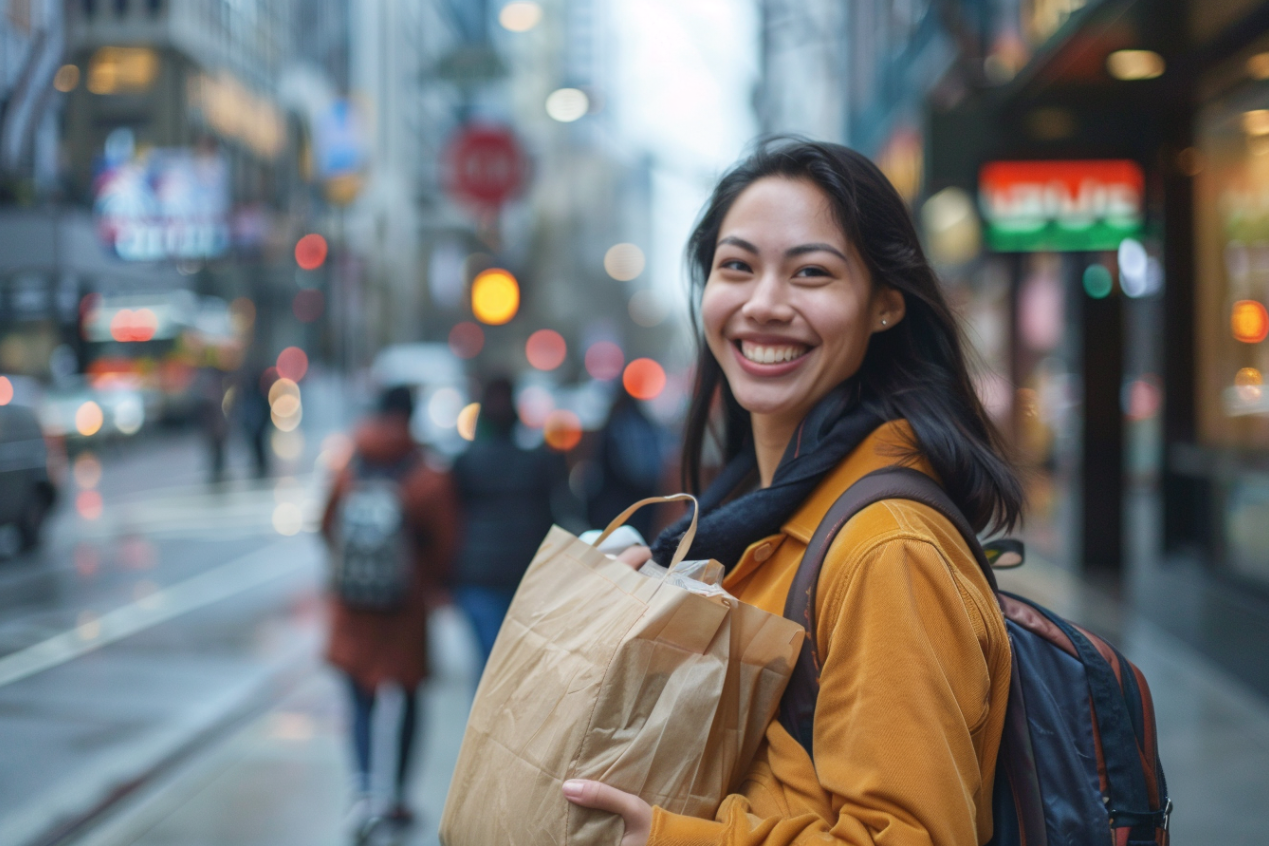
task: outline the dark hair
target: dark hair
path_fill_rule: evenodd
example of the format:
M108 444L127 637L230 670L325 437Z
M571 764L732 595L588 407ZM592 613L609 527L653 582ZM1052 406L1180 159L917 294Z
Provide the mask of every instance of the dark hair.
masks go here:
M396 414L408 418L412 417L414 409L413 393L410 387L403 385L398 385L387 389L381 395L379 401L379 412L385 416Z
M755 181L772 176L811 181L826 194L837 222L861 256L874 282L903 293L906 316L890 330L873 334L858 374L863 401L871 404L884 419L907 419L917 439L911 448L929 461L945 488L978 532L986 528L1009 530L1021 520L1023 492L1000 435L987 416L970 379L960 327L923 252L909 210L885 175L864 155L843 146L782 137L762 142L755 151L722 177L688 241L687 256L692 286L692 314L698 349L695 387L685 426L683 481L689 490L700 491L702 455L716 401L721 403L721 432L716 432L726 461L739 454L751 432L749 415L734 398L721 368L706 344L699 309L704 286L711 272L722 221L738 196Z

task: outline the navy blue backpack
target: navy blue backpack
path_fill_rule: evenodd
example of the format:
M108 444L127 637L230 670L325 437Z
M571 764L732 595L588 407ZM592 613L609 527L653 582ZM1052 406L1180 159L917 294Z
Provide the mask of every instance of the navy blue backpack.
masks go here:
M811 539L787 597L785 616L806 626L809 633L781 703L779 719L811 756L819 662L814 636L816 583L828 548L845 523L866 506L885 499L913 500L937 510L953 523L969 545L1000 603L1012 649L1012 668L1009 700L993 792L994 834L988 846L1146 846L1167 846L1170 802L1158 753L1155 719L1149 689L1141 672L1109 643L1031 601L999 590L989 561L1002 553L1021 552L1017 542L1003 542L985 551L962 513L932 479L914 469L891 467L864 476L835 502Z

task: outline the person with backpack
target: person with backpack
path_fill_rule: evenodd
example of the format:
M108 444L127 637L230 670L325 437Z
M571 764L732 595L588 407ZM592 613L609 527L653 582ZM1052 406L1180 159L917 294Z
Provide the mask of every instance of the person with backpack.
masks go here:
M1142 773L1138 757L1118 754L1136 729L1148 749L1153 718L1128 695L1134 673L1126 662L1102 663L1093 640L1034 606L1009 610L975 534L1012 528L1020 519L1024 497L1014 468L973 387L959 325L923 252L908 208L882 172L862 154L838 145L782 138L765 143L720 180L688 243L699 351L682 457L685 485L699 491L708 434L715 432L725 465L700 496L701 519L687 558L719 560L729 571L723 586L740 600L807 625L802 655L762 745L712 819L683 817L598 781L569 780L562 787L568 801L623 816L623 846L784 846L795 843L966 846L1025 843L1166 842L1166 812L1147 807L1162 796L1161 770L1155 796L1116 794L1120 768ZM647 547L629 549L618 556L634 567L651 557L665 565L688 525L685 517ZM1057 645L1035 661L1010 649L1010 637ZM998 754L1007 736L1009 774L997 780ZM1089 690L1103 734L1096 742L1090 722Z
M377 414L362 424L355 433L353 454L335 480L323 515L322 530L330 551L330 633L326 659L346 674L352 709L351 731L356 771L351 827L355 836L362 839L380 818L406 825L413 817L404 795L417 735L418 685L428 677L428 610L445 602L444 591L458 539L459 514L450 476L433 466L411 436L409 425L414 405L410 388L398 385L382 393ZM393 794L383 808L372 797L372 717L389 685L400 689L402 703L397 738Z

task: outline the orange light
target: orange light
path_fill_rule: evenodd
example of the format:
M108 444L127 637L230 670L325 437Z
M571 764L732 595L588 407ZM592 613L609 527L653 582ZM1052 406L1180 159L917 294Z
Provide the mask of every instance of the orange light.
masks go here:
M468 321L457 323L448 334L448 343L451 350L457 357L464 359L471 359L477 356L483 348L485 340L484 332L478 324Z
M643 400L651 400L658 396L666 386L666 374L660 364L650 358L640 358L632 361L626 366L623 376L623 385L628 393L635 398Z
M300 238L295 247L295 259L299 267L305 270L315 270L325 262L328 254L328 244L324 237L316 233L310 233Z
M0 376L0 406L8 405L12 400L14 396L14 388L10 379L5 376Z
M563 452L570 450L578 445L582 436L582 428L580 420L576 414L568 410L558 409L547 415L544 427L544 439L547 445L553 449Z
M308 371L309 363L307 355L301 348L292 346L286 348L279 354L276 365L278 374L283 378L296 382L300 381Z
M475 439L477 425L480 409L480 403L470 403L460 411L456 423L458 433L464 440L471 441Z
M87 520L95 520L101 517L103 510L103 502L101 494L95 490L83 490L76 496L76 509L80 516Z
M480 321L489 325L502 325L510 321L518 311L520 300L519 286L514 276L504 269L492 268L478 274L472 284L471 297L473 314Z
M1261 302L1253 300L1241 300L1234 303L1231 315L1231 327L1234 338L1245 343L1259 343L1269 336L1269 312Z
M134 310L125 308L118 311L111 319L110 330L113 339L120 342L144 342L153 339L157 331L158 325L157 315L150 309L146 308Z
M539 370L550 371L560 366L566 358L567 348L564 338L557 332L547 329L535 331L526 342L526 356L531 366Z
M81 436L89 437L97 433L101 428L104 422L104 415L102 409L96 402L86 400L77 410L75 416L76 429Z
M1244 367L1237 372L1234 379L1234 384L1239 397L1245 402L1256 402L1261 398L1263 389L1263 374L1255 367Z
M621 375L624 364L624 354L620 346L615 343L607 341L598 341L589 347L585 355L585 367L588 374L595 379L604 381L613 379Z

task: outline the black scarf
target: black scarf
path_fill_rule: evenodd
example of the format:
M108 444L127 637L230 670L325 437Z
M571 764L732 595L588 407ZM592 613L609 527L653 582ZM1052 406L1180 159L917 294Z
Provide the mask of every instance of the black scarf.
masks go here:
M751 438L745 449L725 466L718 476L699 498L701 513L697 534L686 558L693 560L713 558L730 570L737 563L747 547L760 538L777 533L829 471L854 450L885 419L860 398L859 383L849 379L826 395L807 415L795 431L776 470L771 485L734 496L747 481L756 478L757 462ZM665 529L652 544L653 559L667 566L690 521L690 513Z

